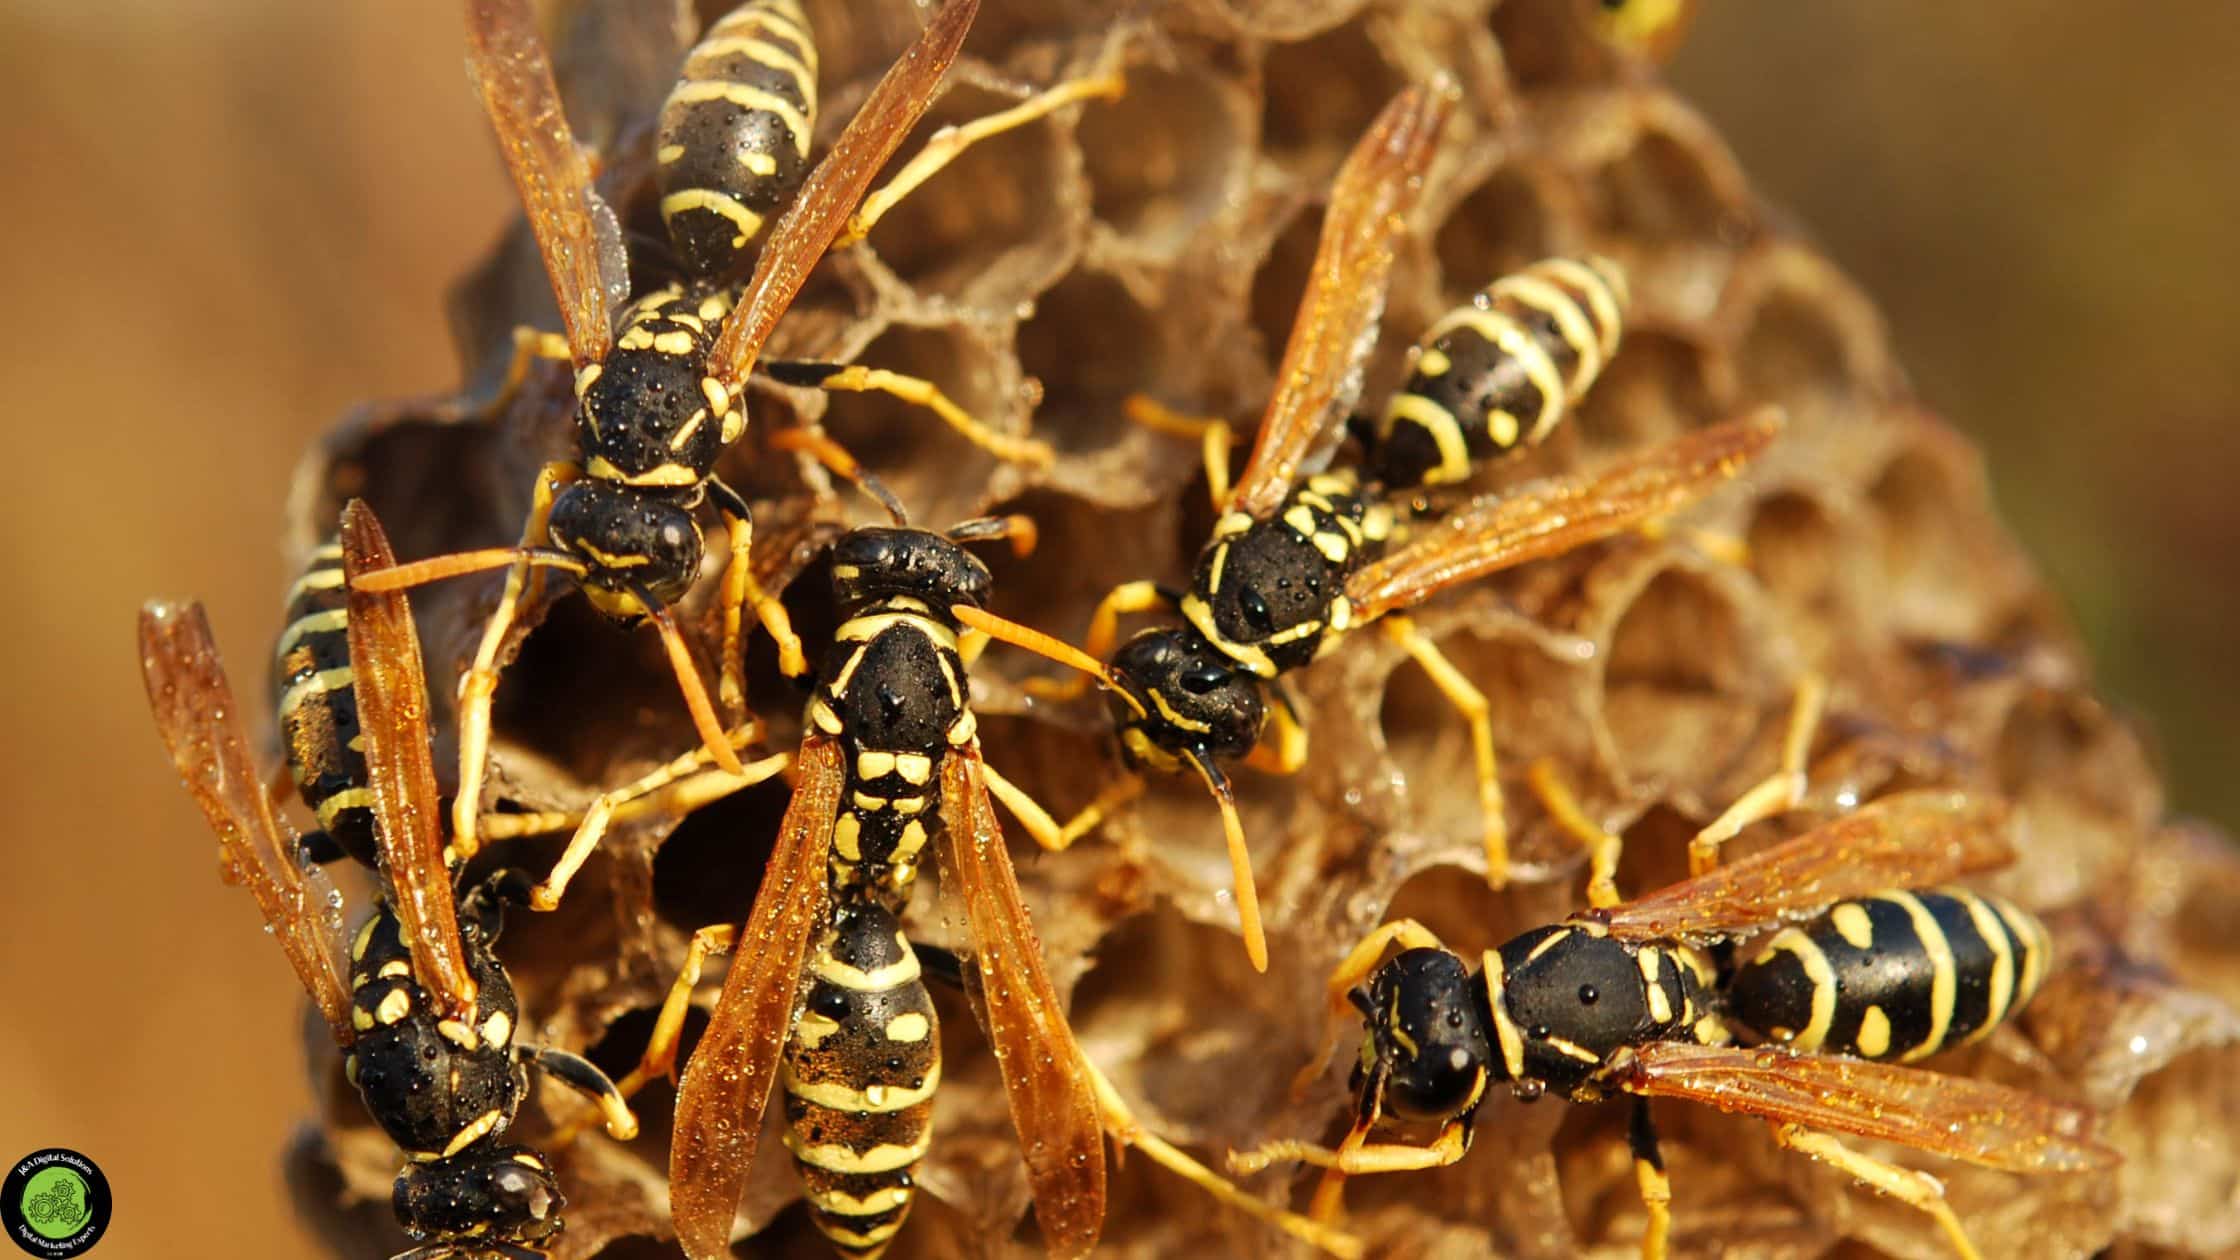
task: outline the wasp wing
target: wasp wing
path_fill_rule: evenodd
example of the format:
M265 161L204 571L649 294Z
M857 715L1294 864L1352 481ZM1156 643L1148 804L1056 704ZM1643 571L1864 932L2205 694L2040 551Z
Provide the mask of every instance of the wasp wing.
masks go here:
M857 207L873 179L929 107L978 10L979 0L949 0L875 87L820 163L813 169L766 239L741 299L726 320L709 355L709 375L737 393L746 380L763 345L811 271Z
M1784 425L1779 412L1769 407L1750 416L1698 430L1657 447L1627 455L1592 472L1548 478L1484 496L1432 524L1405 545L1356 571L1345 588L1358 622L1418 604L1440 591L1526 562L1558 555L1664 517L1711 492L1764 450Z
M395 556L379 523L365 503L353 500L344 508L340 533L347 586L347 633L374 819L387 895L413 957L415 976L446 1017L469 1018L477 992L458 925L431 748L431 729L421 653L407 597L401 592L371 593L354 585L362 574L395 566Z
M758 1146L763 1116L793 1019L810 936L824 920L827 906L829 847L845 780L843 752L837 740L813 735L800 746L796 787L710 1022L680 1081L670 1159L671 1209L680 1245L699 1260L728 1256L731 1231Z
M1335 179L1315 258L1249 460L1231 494L1227 507L1260 517L1275 509L1312 461L1328 453L1361 390L1364 360L1374 344L1403 218L1418 200L1442 127L1456 100L1451 84L1409 87L1389 102L1351 152Z
M1880 799L1779 845L1607 910L1585 912L1581 917L1605 924L1612 935L1625 939L1713 938L1741 933L1815 911L1835 902L1895 888L1924 887L2007 864L2015 855L2009 838L2011 811L2003 800L1944 790L1920 790Z
M1635 1094L1686 1099L1726 1111L1903 1145L1995 1169L2033 1173L2081 1172L2112 1167L2120 1156L2093 1139L2091 1111L1999 1084L1841 1056L1806 1054L1765 1046L1752 1048L1665 1042L1641 1047L1614 1079Z
M468 0L469 64L542 257L562 319L572 357L579 366L602 361L612 346L614 316L628 297L627 261L618 220L594 188L590 161L577 142L567 120L548 51L541 36L531 0Z
M1026 1164L1038 1218L1052 1256L1086 1256L1101 1233L1106 1191L1103 1134L1090 1071L1043 964L1042 950L1018 887L1002 832L980 773L977 745L951 751L942 768L942 804L956 880L971 933L988 1036L999 1066Z
M314 882L300 864L298 835L274 809L243 732L237 704L200 605L150 601L140 612L138 635L144 681L155 722L181 778L218 838L223 878L229 883L245 886L340 1046L354 1042L349 991L337 961L342 950L341 927L320 880Z

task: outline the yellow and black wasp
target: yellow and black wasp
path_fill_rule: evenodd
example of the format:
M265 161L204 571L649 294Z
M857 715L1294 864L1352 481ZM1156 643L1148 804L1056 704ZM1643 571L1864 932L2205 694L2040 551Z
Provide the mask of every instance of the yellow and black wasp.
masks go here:
M344 970L339 898L308 861L315 856L275 807L250 753L232 690L200 606L152 602L140 614L139 643L151 710L182 778L219 838L222 876L248 890L345 1054L345 1070L375 1121L409 1156L393 1195L399 1222L426 1245L407 1254L414 1260L532 1256L561 1225L562 1194L550 1165L534 1150L501 1141L528 1089L531 1065L594 1099L616 1137L634 1136L637 1122L613 1082L580 1056L523 1041L513 985L493 953L505 903L525 896L526 879L508 870L461 889L442 840L419 648L404 596L352 590L332 628L302 629L282 645L282 662L320 634L345 635L348 673L282 704L292 751L313 764L338 767L340 752L354 754L334 792L307 795L307 805L343 798L362 809L383 892L349 947ZM394 563L372 513L354 502L344 513L337 579ZM351 735L306 721L345 713L355 728ZM321 811L331 830L343 814ZM337 855L355 842L334 836Z
M2011 1088L1899 1066L1979 1039L2023 1010L2052 961L2052 943L2036 918L2000 898L1941 883L2011 862L2010 813L2003 802L1945 790L1914 790L1878 800L1775 847L1630 902L1590 894L1590 909L1483 952L1476 970L1413 920L1383 924L1335 969L1329 984L1334 1014L1357 1007L1368 1029L1354 1076L1355 1120L1336 1150L1283 1140L1230 1160L1241 1171L1297 1159L1328 1169L1313 1214L1334 1217L1344 1176L1445 1166L1466 1154L1478 1106L1502 1082L1525 1101L1549 1094L1579 1103L1633 1096L1632 1151L1649 1222L1643 1256L1665 1255L1672 1202L1648 1100L1678 1097L1770 1121L1778 1144L1814 1157L1932 1216L1960 1256L1978 1256L1936 1180L1847 1147L1837 1133L1895 1143L1991 1168L2036 1174L2105 1170L2118 1157L2092 1139L2086 1111ZM1439 1136L1424 1145L1367 1140L1384 1117L1440 1123ZM1737 965L1720 952L1726 942L1762 934L1763 944ZM1615 866L1617 838L1590 832L1602 871Z
M997 776L982 763L966 668L981 645L956 622L952 609L985 605L991 574L962 544L1032 530L1021 518L967 523L944 534L900 525L850 530L829 549L834 598L842 616L809 703L793 798L744 929L723 925L698 931L638 1067L621 1084L626 1095L658 1076L673 1075L687 1009L709 954L737 950L711 1021L682 1077L671 1150L671 1206L680 1241L693 1257L725 1255L773 1086L782 1081L787 1145L803 1182L813 1222L844 1255L877 1256L900 1229L916 1194L915 1168L930 1146L933 1099L941 1077L937 1019L917 954L900 927L926 848L946 832L950 879L971 930L978 1007L1003 1076L1040 1220L1054 1254L1084 1254L1099 1236L1104 1208L1105 1131L1232 1205L1339 1256L1359 1254L1349 1238L1257 1201L1134 1122L1124 1102L1080 1052L1049 980L988 793Z
M1473 500L1431 523L1407 526L1380 486L1349 466L1307 475L1336 449L1372 343L1404 214L1415 200L1451 101L1447 91L1413 88L1388 105L1338 173L1309 280L1251 456L1235 485L1228 484L1225 425L1207 426L1207 473L1221 514L1182 591L1140 581L1113 590L1094 613L1085 645L1106 688L1122 754L1131 766L1196 772L1221 803L1246 947L1255 966L1265 970L1266 950L1250 863L1222 762L1246 757L1282 773L1302 763L1306 742L1278 680L1332 648L1349 631L1377 622L1438 684L1469 720L1475 749L1489 879L1499 884L1507 871L1506 826L1486 700L1401 612L1453 586L1656 522L1713 490L1766 448L1782 424L1771 412L1713 426L1580 474L1553 477ZM1474 459L1526 447L1549 431L1615 348L1625 294L1622 274L1603 260L1554 260L1497 285L1432 331L1416 352L1412 381L1379 424L1374 467L1407 488L1464 477ZM1187 624L1147 629L1113 649L1119 615L1165 608L1179 611ZM1064 847L1081 827L1029 819L1045 846ZM1148 406L1145 419L1166 428L1177 419ZM1040 693L1063 697L1079 687L1044 684ZM1265 750L1259 745L1273 715L1278 729Z
M661 114L655 139L663 213L687 279L628 300L629 280L621 233L570 130L529 0L468 0L470 63L560 305L565 337L525 337L515 370L539 353L574 363L578 453L540 473L520 546L420 560L377 579L382 590L505 566L509 573L471 669L461 683L459 787L451 842L470 857L477 847L478 816L500 653L533 568L566 572L603 613L657 627L705 748L718 766L736 775L742 768L707 696L671 609L698 581L705 546L696 513L710 503L726 523L730 559L723 582L719 694L734 725L743 720L742 610L750 603L779 646L781 667L796 676L807 668L782 606L756 585L748 561L753 525L747 501L715 474L716 461L746 430L744 391L763 345L818 260L844 229L859 238L886 209L970 144L1076 101L1120 90L1116 75L1068 81L1017 107L945 132L868 200L870 182L931 103L977 11L977 0L955 0L935 16L813 170L806 163L816 106L816 46L793 0L750 0L712 27L690 54ZM772 379L830 390L880 390L926 406L1001 458L1045 463L1048 448L988 430L924 381L854 366L775 362L764 367ZM799 433L792 445L840 464L840 472L866 480L832 443ZM736 277L769 212L782 204L741 288Z

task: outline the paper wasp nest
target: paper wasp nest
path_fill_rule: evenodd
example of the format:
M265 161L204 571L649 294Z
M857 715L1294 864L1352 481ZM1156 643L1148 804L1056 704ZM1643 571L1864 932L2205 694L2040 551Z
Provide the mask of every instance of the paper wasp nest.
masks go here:
M1165 784L1067 854L1012 848L1083 1042L1150 1124L1208 1158L1279 1135L1331 1140L1344 1124L1339 1072L1294 1106L1285 1086L1322 1034L1318 987L1335 959L1377 921L1409 913L1467 952L1575 909L1582 861L1523 790L1524 767L1546 757L1630 843L1620 887L1642 891L1684 873L1684 837L1772 765L1792 683L1809 666L1833 679L1808 811L1744 835L1737 852L1786 834L1853 794L1938 782L2012 794L2028 826L2022 863L1990 883L2053 919L2063 961L2021 1027L1933 1064L2103 1106L2125 1166L2110 1177L2018 1178L1896 1153L1942 1177L1987 1256L2211 1254L2240 1246L2233 1121L2240 1116L2240 963L2225 925L2240 913L2240 868L2222 837L2169 824L2139 738L2094 698L2078 640L1994 516L1972 448L1910 395L1875 311L1828 260L1776 225L1711 127L1648 72L1598 46L1566 0L1361 5L1343 0L1182 0L1114 25L1107 4L988 0L955 86L920 131L999 108L1016 89L1117 58L1130 92L988 144L924 187L858 250L830 260L778 334L777 353L858 360L930 377L980 415L1062 452L1046 474L997 464L918 411L875 398L767 391L722 471L758 501L757 566L774 582L803 570L821 533L871 517L765 444L771 430L819 419L935 526L995 507L1031 513L1043 534L1032 558L994 557L1000 613L1076 639L1101 592L1130 578L1178 579L1211 523L1195 450L1121 419L1128 392L1249 422L1265 401L1337 160L1399 86L1446 69L1465 91L1399 267L1364 402L1380 400L1408 343L1439 311L1506 270L1554 252L1599 249L1630 269L1636 305L1623 350L1576 420L1513 477L1779 402L1793 422L1771 457L1685 522L1748 542L1747 567L1712 558L1685 538L1606 544L1438 599L1418 620L1491 699L1522 870L1507 893L1484 886L1465 730L1430 683L1377 635L1359 635L1300 678L1313 754L1297 779L1239 776L1271 932L1272 972L1255 979L1238 947L1216 814L1190 782ZM453 303L468 396L353 415L305 468L294 526L302 540L330 529L342 493L370 498L406 557L511 542L538 462L568 449L566 373L546 371L503 416L481 415L514 323L555 326L541 272L518 232ZM786 795L772 782L685 821L613 835L554 915L514 914L501 950L539 1034L627 1070L694 927L744 917ZM1476 1150L1450 1170L1355 1181L1351 1221L1377 1247L1408 1255L1634 1255L1643 1222L1623 1144L1623 1110L1498 1099L1481 1112ZM571 596L543 605L500 694L494 783L520 808L574 807L694 743L652 637L618 632ZM1789 1257L1941 1254L1924 1218L1772 1145L1761 1124L1662 1104L1680 1253ZM948 1064L922 1202L891 1255L1029 1254L1037 1245L1000 1086L968 1008L944 995ZM574 2L552 15L575 126L603 151L609 197L652 240L645 128L691 29L659 20L662 4ZM570 1200L561 1257L670 1255L664 1197L667 1086L641 1096L647 1134L625 1147L594 1133L557 1157ZM988 758L1059 813L1081 806L1113 771L1097 704L1035 706L1011 682L1039 665L998 647L975 672ZM347 1254L389 1255L386 1200L396 1158L333 1073L327 1145L297 1152L298 1187ZM1138 1158L1114 1175L1107 1254L1263 1253L1281 1243ZM908 5L806 0L823 52L826 139L916 27ZM440 711L496 594L495 576L417 593ZM800 699L752 641L751 701L780 748L798 737ZM748 1209L767 1221L796 1193L783 1151L766 1139ZM788 599L813 647L832 619L814 566ZM549 1088L513 1131L532 1144L577 1103ZM793 1211L743 1252L823 1246ZM920 940L960 944L928 888L911 927ZM504 857L541 868L558 840L513 842Z

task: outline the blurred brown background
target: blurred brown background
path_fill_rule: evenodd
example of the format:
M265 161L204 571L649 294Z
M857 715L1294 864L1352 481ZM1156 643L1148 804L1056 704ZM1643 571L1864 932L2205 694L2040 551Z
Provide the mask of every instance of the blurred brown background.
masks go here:
M9 1015L0 1031L0 1161L57 1143L87 1151L108 1170L120 1206L102 1256L307 1254L287 1210L275 1156L307 1105L287 971L240 897L214 880L211 846L150 734L131 657L132 609L156 592L205 597L245 692L261 700L263 660L286 575L275 532L294 454L350 400L440 388L453 378L438 310L442 285L493 237L509 199L466 85L451 6L405 5L0 3L0 154L12 178L1 245L0 396L18 472L0 510L18 564L0 688L7 710L8 864L0 888ZM1729 136L1766 197L1789 206L1880 303L1924 397L1986 444L2002 503L2094 642L2108 692L2155 721L2180 809L2240 822L2240 727L2226 627L2240 617L2239 514L2228 431L2240 417L2240 375L2228 344L2240 322L2240 172L2228 142L2240 17L2235 5L2071 6L2063 19L2015 25L2012 6L1715 0L1674 72Z

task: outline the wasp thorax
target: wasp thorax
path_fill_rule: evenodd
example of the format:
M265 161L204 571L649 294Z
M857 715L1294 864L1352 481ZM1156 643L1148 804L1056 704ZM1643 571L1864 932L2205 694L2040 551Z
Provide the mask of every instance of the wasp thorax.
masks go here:
M930 531L901 527L874 527L854 530L834 543L831 551L834 599L849 614L899 596L917 599L939 612L957 604L983 607L992 586L992 577L983 563L951 539Z
M579 444L593 477L654 486L689 486L704 478L743 425L743 413L725 392L706 383L706 357L724 308L720 302L665 293L645 299L631 312L606 362L581 379L576 418Z
M474 1148L450 1159L407 1165L395 1182L392 1199L396 1215L414 1237L443 1239L477 1237L507 1241L534 1241L556 1233L565 1201L553 1172L535 1152L516 1146L492 1145Z
M587 565L580 584L594 605L610 615L630 619L645 616L647 598L664 607L682 599L698 576L705 546L691 509L681 496L649 492L595 480L570 483L554 498L548 533L554 545Z
M1245 756L1257 742L1268 715L1259 679L1192 631L1175 626L1146 630L1124 643L1108 665L1118 689L1109 702L1127 756L1134 763L1157 762L1165 769L1186 750L1221 759Z
M1481 1097L1487 1080L1500 1074L1488 1032L1489 1020L1481 1009L1475 986L1462 959L1442 950L1421 948L1404 951L1382 966L1352 998L1365 1014L1369 1044L1362 1067L1385 1072L1386 1109L1403 1118L1444 1119L1468 1109Z
M1313 540L1280 519L1257 523L1220 547L1214 562L1203 567L1192 593L1204 603L1217 641L1265 651L1278 671L1311 661L1329 624L1332 599L1340 593L1346 565L1318 549Z

